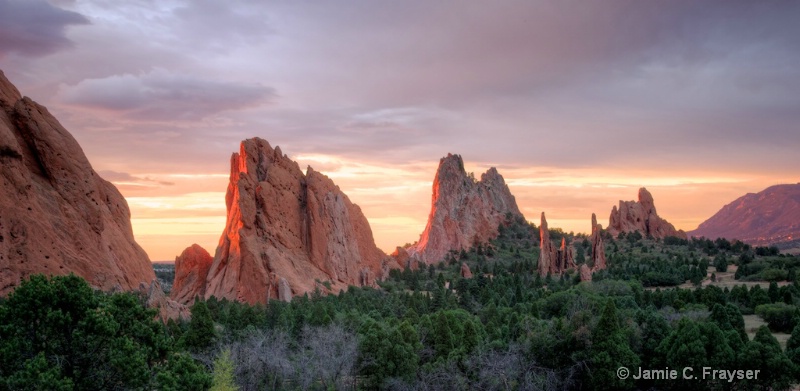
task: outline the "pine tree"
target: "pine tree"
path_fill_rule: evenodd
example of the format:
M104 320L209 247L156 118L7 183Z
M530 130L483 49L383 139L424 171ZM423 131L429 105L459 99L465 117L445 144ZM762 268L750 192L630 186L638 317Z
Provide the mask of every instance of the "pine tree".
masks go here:
M616 307L613 300L608 299L592 336L592 346L590 355L591 363L591 384L594 389L629 389L633 384L633 378L622 379L616 374L619 367L635 368L639 366L641 360L630 348L623 330L620 326Z
M200 350L211 346L214 342L216 338L216 333L213 320L209 309L205 302L197 300L191 308L192 317L187 331L182 337L180 343L191 350Z

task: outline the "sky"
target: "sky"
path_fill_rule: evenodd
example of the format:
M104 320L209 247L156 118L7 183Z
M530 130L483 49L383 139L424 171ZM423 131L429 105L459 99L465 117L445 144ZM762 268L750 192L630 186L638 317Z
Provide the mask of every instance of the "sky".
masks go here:
M77 139L96 171L116 185L130 204L135 238L153 260L171 260L193 242L214 252L225 223L225 198L231 154L243 139L260 136L300 163L328 175L362 209L370 223L378 246L385 251L419 239L430 210L432 181L440 158L452 152L462 155L467 170L478 175L494 165L503 176L526 218L537 223L543 210L550 226L577 232L589 232L592 212L606 226L611 208L621 200L633 200L643 185L653 194L659 215L688 232L735 198L778 183L800 183L800 2L676 1L435 1L85 0L0 0L0 67L23 94L46 106Z

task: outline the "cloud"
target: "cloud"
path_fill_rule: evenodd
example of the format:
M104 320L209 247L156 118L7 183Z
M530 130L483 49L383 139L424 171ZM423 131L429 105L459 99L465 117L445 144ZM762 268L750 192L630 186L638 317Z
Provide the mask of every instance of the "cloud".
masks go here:
M43 56L71 46L72 42L65 35L66 26L89 24L88 19L78 13L65 10L55 7L43 0L0 0L0 58L12 53L28 56Z
M109 170L101 170L98 174L104 179L118 185L131 186L157 187L164 186L172 186L176 183L173 182L157 180L146 176L144 177L135 176L125 172L120 172Z
M61 91L61 96L64 102L69 104L101 109L124 114L127 118L141 121L162 120L197 120L216 115L222 112L254 107L268 102L276 96L274 89L257 84L248 84L210 80L169 72L160 69L141 75L124 74L98 79L90 79L84 80L73 86L64 86Z

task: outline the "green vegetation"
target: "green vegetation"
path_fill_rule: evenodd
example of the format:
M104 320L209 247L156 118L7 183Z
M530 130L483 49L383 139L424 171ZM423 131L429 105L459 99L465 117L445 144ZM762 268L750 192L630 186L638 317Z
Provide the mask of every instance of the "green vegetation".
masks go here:
M105 294L93 291L83 279L74 276L46 278L42 276L33 276L18 287L0 307L0 389L55 389L59 390L108 389L139 389L156 388L189 389L202 388L209 381L201 368L183 355L175 353L173 341L162 324L154 320L155 311L143 308L137 297L129 293Z
M32 278L0 305L0 389L209 389L285 390L460 389L511 390L546 389L788 389L800 377L800 329L798 313L800 286L796 280L767 283L736 283L725 269L760 264L793 275L796 258L755 250L737 241L667 238L659 241L636 234L605 238L609 269L596 273L592 283L581 283L576 273L541 277L537 274L538 244L536 227L523 221L510 221L500 227L499 239L448 255L442 262L412 270L393 270L379 289L353 287L334 295L313 294L294 298L291 303L272 301L266 306L254 306L213 298L193 303L191 321L159 324L134 295L95 293L78 277ZM704 368L762 370L758 379L710 379L706 381L618 378L616 370L623 365L635 374L638 368L693 368L696 375ZM587 262L592 252L586 236L553 230L550 235L564 237ZM747 328L743 314L759 314L770 328ZM732 287L709 282L710 269L731 280ZM467 262L475 278L460 278L460 263ZM786 349L782 349L774 333L785 332Z

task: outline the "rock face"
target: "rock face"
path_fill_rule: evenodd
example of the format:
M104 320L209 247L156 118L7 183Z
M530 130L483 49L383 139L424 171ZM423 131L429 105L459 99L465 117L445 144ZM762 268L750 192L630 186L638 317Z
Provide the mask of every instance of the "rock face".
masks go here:
M607 229L611 234L615 236L622 232L628 233L629 232L639 231L643 236L650 236L654 238L663 238L669 236L673 236L682 238L686 238L686 233L675 229L673 225L668 222L657 215L652 195L644 188L644 187L639 189L638 197L638 201L619 201L619 207L613 206L609 219L609 225Z
M592 271L588 266L586 263L580 265L579 272L581 281L592 281Z
M162 321L169 319L183 319L187 320L191 318L191 312L188 306L177 302L167 297L164 293L163 289L157 279L154 279L149 286L143 282L139 285L139 292L146 300L146 305L150 308L154 308L158 310L159 316Z
M212 296L251 303L265 303L270 297L288 301L294 295L313 291L317 286L316 281L328 281L334 290L372 280L364 277L366 268L375 276L381 277L382 262L386 255L375 246L370 226L358 206L351 203L345 194L327 177L309 168L304 175L298 165L282 153L279 147L273 148L264 139L255 138L242 141L239 153L234 153L231 159L231 175L226 197L227 223L206 278L205 298Z
M175 275L172 289L170 293L170 298L178 302L188 304L193 302L195 297L204 297L206 277L213 261L213 257L203 248L196 244L186 248L175 260Z
M569 269L573 269L576 267L573 255L572 248L566 246L565 238L562 238L561 246L557 249L553 244L550 238L548 227L544 212L541 213L540 233L540 253L538 267L538 271L541 276L546 276L547 274L556 275L560 275Z
M593 212L592 217L592 231L590 240L592 252L591 257L593 268L593 270L602 270L606 268L607 264L604 249L604 245L601 234L602 226L597 223L596 216Z
M800 248L800 183L796 184L782 184L769 187L758 193L749 193L726 205L709 219L699 225L697 229L688 233L692 236L699 237L703 236L712 240L720 237L732 240L737 239L750 244L760 246L775 245L781 249Z
M462 262L461 267L461 271L460 273L462 278L471 278L473 277L473 273L471 271L469 267L466 263Z
M78 143L44 107L21 95L0 70L0 205L0 295L6 295L25 278L32 274L64 275L73 273L86 279L92 286L104 290L120 289L129 291L138 289L141 283L149 284L156 277L147 255L134 240L130 222L130 213L126 201L114 186L101 178L93 169Z
M465 171L462 158L458 155L449 154L441 160L433 183L432 206L426 227L417 243L407 249L410 255L427 264L439 262L452 250L468 249L475 244L484 243L497 236L499 224L505 220L507 214L516 217L522 217L515 200L504 180L495 168L491 168L477 181Z

